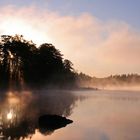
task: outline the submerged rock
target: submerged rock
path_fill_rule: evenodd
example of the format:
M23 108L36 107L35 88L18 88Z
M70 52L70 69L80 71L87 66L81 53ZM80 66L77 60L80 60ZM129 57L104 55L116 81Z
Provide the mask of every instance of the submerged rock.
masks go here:
M72 123L73 121L69 119L68 119L65 117L60 116L56 115L42 115L44 116L40 116L38 121L40 130L45 132L46 131L55 131L53 130L58 129L64 127L68 124Z

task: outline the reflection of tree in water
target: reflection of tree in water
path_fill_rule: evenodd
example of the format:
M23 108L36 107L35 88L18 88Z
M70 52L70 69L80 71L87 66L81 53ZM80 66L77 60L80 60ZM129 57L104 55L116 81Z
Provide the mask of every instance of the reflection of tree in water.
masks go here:
M37 92L37 91L33 93L33 94L29 92L25 92L20 94L18 93L8 93L7 96L4 96L0 98L0 133L3 137L3 140L5 139L18 140L18 139L31 138L37 128L41 133L42 133L46 135L50 134L55 130L48 128L45 129L39 128L38 121L39 116L46 114L54 114L67 117L71 114L76 102L78 98L78 96L74 96L73 94L69 93L61 92L60 94L58 91L52 92L53 91L41 92Z

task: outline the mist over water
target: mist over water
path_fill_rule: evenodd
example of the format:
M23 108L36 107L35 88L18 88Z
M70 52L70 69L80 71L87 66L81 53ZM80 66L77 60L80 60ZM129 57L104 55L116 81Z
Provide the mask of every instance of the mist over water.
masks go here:
M135 84L137 83L131 84L133 83L129 84L122 84L118 82L117 84L111 84L109 83L105 85L96 85L95 87L99 88L97 89L106 90L114 90L127 91L140 91L140 84L139 83Z
M109 90L120 90L133 91L140 91L140 85L128 86L129 85L123 86L114 86L110 85L109 87L109 85L100 89ZM99 86L99 88L100 88L100 87Z
M125 91L91 90L83 90L67 91L49 90L45 91L33 91L13 92L9 92L0 97L0 132L2 140L30 140L28 139L35 140L72 140L110 140L123 140L127 138L127 140L136 140L140 139L139 131L140 129L140 120L139 122L140 113L139 109L140 105L140 91ZM59 129L55 130L43 129L39 127L38 122L39 117L45 114L54 114L66 117L74 121L73 123L64 128Z
M80 96L82 96L81 100L77 100L76 106L77 107L73 108L73 112L70 116L70 118L74 120L74 123L73 123L67 127L56 132L49 136L44 136L40 134L40 133L36 131L35 135L33 135L32 140L47 140L45 139L52 140L106 140L139 140L140 138L139 129L140 131L140 120L139 122L140 113L139 109L140 105L140 92L138 91L119 91L95 90L76 90L78 91L73 91L73 94Z

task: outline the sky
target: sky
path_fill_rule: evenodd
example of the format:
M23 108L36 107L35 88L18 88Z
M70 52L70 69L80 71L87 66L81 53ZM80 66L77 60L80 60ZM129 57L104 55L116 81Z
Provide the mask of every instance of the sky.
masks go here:
M0 35L4 34L8 34L12 35L16 34L20 34L24 35L25 39L33 40L38 46L42 43L51 43L64 54L64 58L66 58L72 61L76 70L76 71L85 73L89 75L99 77L103 77L116 74L131 73L140 73L140 14L140 0L29 0L0 0Z

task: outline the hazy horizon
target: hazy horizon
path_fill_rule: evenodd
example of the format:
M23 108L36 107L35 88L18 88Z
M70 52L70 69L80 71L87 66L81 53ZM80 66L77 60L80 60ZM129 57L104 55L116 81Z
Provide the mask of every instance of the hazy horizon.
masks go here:
M72 0L68 1L64 0L60 1L56 0L44 0L38 1L36 0L26 1L17 0L13 1L9 0L0 1L0 20L1 24L0 29L0 35L7 34L11 35L18 34L22 34L26 39L30 39L38 45L45 42L51 43L64 54L64 57L72 61L75 69L79 72L85 73L91 76L102 77L106 77L110 75L123 74L140 73L140 21L139 17L140 1L136 0L134 1L130 0L126 0L122 2L121 0L107 0L106 2L99 0L93 0L89 1L83 0L78 0L76 1Z

